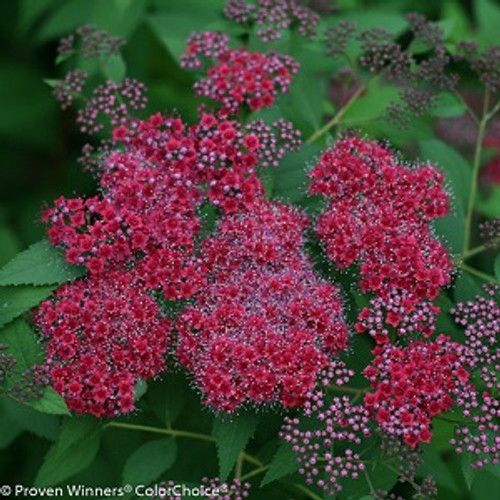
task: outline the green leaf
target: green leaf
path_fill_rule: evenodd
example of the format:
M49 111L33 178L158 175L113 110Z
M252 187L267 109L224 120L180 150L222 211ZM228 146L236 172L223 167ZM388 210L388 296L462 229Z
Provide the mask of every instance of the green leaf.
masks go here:
M43 240L32 245L26 250L18 255L0 270L0 285L43 285L60 284L81 277L85 272L84 268L80 266L74 266L67 263L61 251L50 245L47 240Z
M445 217L435 220L433 225L439 234L444 237L445 243L449 244L453 253L460 254L462 250L464 242L464 225L463 223L466 203L468 198L471 178L471 173L470 166L458 152L443 142L438 140L433 139L419 142L421 159L429 161L444 172L447 186L451 196L451 204L455 209Z
M120 54L114 54L106 58L106 59L103 63L103 69L105 76L114 82L120 82L126 75L127 68L125 62L123 58Z
M58 441L49 450L39 471L35 480L35 486L40 487L57 485L88 467L94 459L98 451L100 443L100 434L102 427L98 420L90 417L72 417L67 420L63 426Z
M234 465L239 455L255 432L258 423L259 417L253 413L245 412L231 418L227 416L223 419L219 417L215 418L213 423L212 434L216 441L218 454L221 481L225 481Z
M57 415L71 415L71 414L64 400L54 389L49 387L45 388L43 396L41 398L27 404L33 408L37 410L42 413L52 414Z
M432 475L438 484L446 487L453 491L458 492L458 487L450 471L440 453L432 446L425 446L423 452L423 462L418 472L424 475Z
M488 471L489 473L493 475L497 478L500 479L500 464L495 465L489 464L484 467L484 470Z
M480 29L480 37L484 46L491 44L498 44L498 26L500 26L500 7L493 0L477 0L474 2L476 18L478 20Z
M4 408L4 402L8 400L0 398L0 427L2 431L0 434L0 450L7 448L23 431L23 429L16 420L16 419L9 416L6 412Z
M474 479L476 473L476 469L472 469L470 466L470 461L466 454L462 454L460 458L461 467L465 482L469 490L471 490Z
M442 8L442 14L444 19L448 19L452 21L450 36L451 40L457 41L466 39L471 40L473 35L468 17L462 5L454 2L446 2Z
M128 36L143 19L146 6L146 0L135 0L131 3L96 0L65 0L44 20L39 29L36 36L39 41L44 41L65 35L83 24L93 24L101 30L105 30L114 35Z
M24 430L50 441L56 441L60 432L60 419L54 415L42 414L25 404L8 399L4 401L5 411L8 417L14 421Z
M16 368L20 376L27 370L43 361L43 353L39 343L33 331L26 321L22 319L17 319L6 326L0 333L0 341L9 345L9 352L13 354L17 361ZM46 387L41 398L34 400L29 399L23 403L42 413L61 415L71 415L64 401L59 394L49 387Z
M224 0L213 0L209 2L201 2L197 0L185 0L173 2L169 0L156 0L155 3L159 11L147 18L154 32L178 62L180 60L180 56L186 49L186 42L191 32L206 30L210 25L215 23L222 18L222 11L224 7Z
M475 208L484 215L491 218L497 218L500 213L500 186L496 185L495 187L494 185L488 194L479 193L482 194L476 198Z
M470 498L473 500L486 500L500 498L500 482L496 476L485 469L477 469L472 486Z
M450 249L453 254L459 255L462 251L464 243L464 219L456 213L450 213L444 217L439 218L432 221L432 225L440 237L440 240Z
M465 205L468 198L471 179L471 169L468 163L456 150L439 140L434 139L432 140L419 141L421 159L432 162L438 168L442 169L454 195L454 201L459 215L465 214Z
M347 126L351 126L370 121L380 118L386 115L386 111L391 102L399 100L397 88L378 82L380 81L374 80L364 93L352 104L343 116L342 123Z
M273 169L268 169L267 173L272 176L273 182L273 186L272 197L282 200L292 202L298 202L306 197L308 180L307 176L308 162L314 162L316 156L321 150L321 146L317 144L303 145L299 152L288 152L283 158L277 168Z
M403 16L395 12L391 12L386 9L369 9L363 8L362 10L358 8L348 13L335 16L338 21L343 20L349 20L357 24L358 31L363 31L371 28L382 27L390 33L394 35L397 35L403 32L407 27L407 23Z
M482 295L482 290L476 281L470 274L465 271L461 271L459 276L456 279L454 285L454 297L457 302L465 302L473 299L478 295Z
M179 415L185 403L185 391L186 383L183 377L173 374L171 374L163 380L150 381L146 397L147 401L157 417L163 425L173 424L176 419Z
M30 286L0 286L0 327L8 323L23 313L34 307L49 296L57 288L54 286L40 286L36 287Z
M27 370L33 366L39 363L43 360L43 353L33 331L24 319L18 319L12 322L0 331L0 342L7 344L9 347L9 352L15 356L17 362L16 370L21 373Z
M498 282L500 283L500 254L496 256L495 263L494 262L495 277L496 277Z
M266 473L261 483L261 487L265 486L273 481L280 479L297 471L300 465L297 461L296 456L292 449L292 445L286 442L282 442L278 450L274 456Z
M167 438L149 441L140 447L130 456L125 464L122 475L123 484L130 484L134 485L141 484L149 484L157 479L168 469L174 464L177 454L177 444L174 438Z
M278 107L285 119L293 122L295 127L300 128L303 133L310 135L322 125L323 117L323 106L325 91L323 81L318 78L307 78L303 75L299 74L294 80L290 88L289 93L282 96L278 101Z
M447 92L440 94L437 102L437 106L431 109L429 112L430 115L444 118L455 117L459 117L463 115L466 111L466 105L455 95Z

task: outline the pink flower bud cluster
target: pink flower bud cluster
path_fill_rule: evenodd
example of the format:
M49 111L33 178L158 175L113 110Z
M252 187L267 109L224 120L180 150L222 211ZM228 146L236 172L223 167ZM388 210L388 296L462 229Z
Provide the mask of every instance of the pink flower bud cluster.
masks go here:
M115 82L108 80L103 84L96 87L91 96L84 107L78 111L76 121L80 126L80 132L90 134L96 134L104 129L105 125L111 125L112 128L122 124L128 124L132 119L133 114L145 108L147 104L146 89L145 85L136 79L126 78L120 82Z
M316 27L320 20L320 16L313 10L303 5L297 0L258 0L254 3L249 3L244 0L228 0L226 5L225 12L226 17L235 21L240 24L248 25L252 23L256 23L258 27L257 34L264 42L269 42L279 40L282 36L282 31L287 29L294 23L298 24L298 30L299 34L311 40L315 38L316 34Z
M87 79L88 77L88 72L77 69L76 70L70 71L65 75L64 79L60 80L54 85L53 94L56 100L61 103L61 109L66 109L72 105L76 96L81 95Z
M360 446L371 435L368 411L361 405L353 405L347 396L333 398L326 403L327 399L321 388L309 392L302 416L286 417L279 436L291 444L300 466L299 473L305 475L307 484L317 486L332 496L342 490L342 481L348 479L357 479L365 467L360 455ZM339 387L347 382L353 373L345 368L343 362L333 362L323 373L325 386L332 381Z
M441 287L450 283L451 260L444 247L433 235L430 224L433 219L446 215L449 209L448 198L443 188L443 175L430 165L413 167L403 165L389 149L376 143L352 136L343 138L322 155L318 163L310 173L311 182L310 193L322 195L328 199L329 203L317 222L317 234L325 246L327 255L340 268L345 268L359 261L361 278L360 285L362 291L372 291L385 297L390 289L411 291L415 301L426 298L435 299Z
M406 336L417 340L422 337L428 338L436 331L436 316L441 310L428 300L421 300L416 307L416 300L412 292L404 291L390 290L385 297L375 297L370 300L370 307L365 307L358 316L358 321L354 326L358 333L368 332L378 344L390 343L392 331L399 336Z
M53 298L42 302L36 312L34 319L46 341L46 364L54 389L64 397L69 409L78 413L89 413L99 417L111 417L134 410L134 387L140 378L146 380L155 376L165 369L164 355L172 340L170 321L162 317L159 307L149 295L138 273L122 270L118 270L65 284L57 290Z
M458 427L455 437L452 441L458 453L468 453L471 458L471 465L475 468L489 464L498 465L500 461L500 350L498 343L498 338L500 331L500 307L498 299L498 286L485 287L486 297L478 296L473 300L465 303L459 303L452 312L457 323L465 328L465 348L461 357L462 364L470 369L474 381L478 388L477 394L471 393L464 397L462 403L464 416L471 422Z
M289 207L263 202L249 212L227 216L220 222L216 234L203 243L204 261L209 273L209 284L197 297L193 306L187 308L181 316L178 326L179 334L178 357L187 370L192 373L207 405L218 410L231 411L246 403L267 404L277 402L290 407L304 404L307 392L313 389L318 375L331 356L335 356L346 347L348 338L346 326L342 317L342 306L337 288L316 275L302 248L302 232L306 224L305 216Z
M80 27L76 31L76 35L70 35L60 41L58 48L58 53L62 56L68 56L76 53L80 54L85 59L102 57L106 58L112 55L119 54L121 50L126 43L125 39L119 36L112 36L107 32L102 30L98 30L94 25L85 25Z
M245 49L233 50L226 46L227 38L216 33L203 32L193 34L188 40L188 49L181 59L181 65L185 67L198 68L202 66L202 60L208 57L216 60L215 64L209 68L206 77L195 83L194 88L196 95L206 97L221 103L223 108L219 111L223 115L236 114L242 105L246 105L253 111L266 107L271 107L279 93L287 93L292 82L292 76L298 72L299 66L290 56L271 52L267 53L251 52Z

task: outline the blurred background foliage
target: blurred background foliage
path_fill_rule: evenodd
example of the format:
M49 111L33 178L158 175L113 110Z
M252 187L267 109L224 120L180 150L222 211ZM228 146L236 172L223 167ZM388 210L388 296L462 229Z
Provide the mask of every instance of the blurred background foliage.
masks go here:
M61 112L44 79L60 78L64 73L64 65L56 67L54 63L58 39L83 24L92 24L128 40L123 53L128 75L146 83L149 89L149 111L178 111L187 120L194 120L199 102L192 94L193 75L179 68L178 60L190 31L204 29L221 29L233 34L241 34L241 28L222 17L224 0L8 0L0 4L0 266L30 244L41 239L45 230L39 219L40 210L58 196L93 193L95 186L92 175L82 171L76 160L86 139L79 133L71 111ZM463 139L460 132L474 136L474 130L456 120L464 112L456 102L444 102L428 117L415 120L407 131L402 131L381 117L397 90L386 87L383 92L371 91L346 113L344 125L381 138L387 138L409 158L421 155L439 162L443 168L463 172L462 177L450 181L458 189L466 189L468 166L456 170L457 165L469 159L474 145ZM449 40L474 39L485 45L499 42L500 3L490 0L445 0L429 2L406 0L316 0L313 5L334 7L330 18L356 20L362 29L377 26L404 37L406 26L403 15L408 12L419 12L441 23ZM320 45L296 41L293 36L276 43L302 63L302 73L293 86L291 93L279 102L280 111L308 136L323 122L324 116L334 111L340 87L335 74L335 62L323 55ZM59 433L56 417L43 415L9 401L0 401L0 482L31 484L50 444ZM500 497L500 482L490 473L480 471L469 492L460 462L446 444L450 428L445 426L438 432L443 442L428 450L428 467L441 476L442 498L485 500ZM101 451L91 467L73 479L74 483L115 484L119 479L124 459L141 443L141 436L117 429L105 434ZM315 145L306 148L273 173L270 180L272 193L302 203L306 164L321 150ZM482 195L478 207L485 216L498 216L500 207L500 172L487 173L481 176ZM182 457L198 457L203 476L209 463L216 464L213 447L183 441ZM189 417L197 419L196 428L209 427L208 413L187 410L200 404L196 396L183 405L183 425L189 426ZM476 292L479 285L466 276L459 299ZM460 242L454 242L453 224L448 221L440 228L452 245L460 249ZM472 106L481 90L465 81L466 92ZM487 252L475 262L476 267L491 271ZM273 425L269 425L257 436L263 447L267 441ZM148 392L148 401L154 402L155 388L154 382ZM486 151L493 159L498 153L494 146ZM491 134L499 136L500 128L493 124ZM184 383L180 377L170 379L169 384ZM279 415L269 416L276 420L274 428L279 426ZM252 40L250 45L259 48L259 40ZM182 469L184 461L179 459L176 468ZM446 467L435 447L446 459ZM369 357L367 348L361 356Z

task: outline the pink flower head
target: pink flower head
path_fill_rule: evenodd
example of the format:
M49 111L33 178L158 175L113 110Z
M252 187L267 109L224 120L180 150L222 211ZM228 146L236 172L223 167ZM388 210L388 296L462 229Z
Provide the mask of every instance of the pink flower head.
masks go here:
M424 298L434 299L442 286L449 284L452 265L450 258L442 244L434 237L430 225L431 220L446 215L449 208L447 195L442 186L444 176L430 165L413 168L400 164L392 152L375 142L366 141L353 136L344 138L323 154L310 175L311 180L310 193L325 196L330 202L318 220L316 229L319 237L326 247L327 256L341 268L349 266L356 262L360 262L361 284L362 291L373 291L385 297L390 289L409 291L415 296L415 301Z
M179 335L178 357L187 370L192 372L208 406L229 412L248 402L260 404L278 401L285 406L295 406L304 404L306 393L314 387L318 374L331 358L347 346L347 329L342 316L342 307L337 287L320 279L303 253L301 231L305 223L304 217L294 210L285 206L262 202L250 212L225 217L219 225L217 233L206 241L204 247L205 261L209 274L209 284L197 297L195 305L182 314L178 325Z
M433 417L450 409L469 390L468 373L462 366L460 359L461 346L442 334L433 342L415 341L404 347L388 344L377 346L372 352L375 356L371 363L364 372L374 391L365 395L365 405L370 414L385 432L399 436L411 447L416 447L419 442L429 442L431 435L431 421Z
M93 276L66 284L58 289L53 298L41 303L35 314L35 321L46 341L46 364L54 389L65 399L69 409L78 413L89 413L98 417L102 416L111 417L134 410L134 386L140 378L145 380L154 377L165 369L165 353L172 340L170 321L162 317L159 307L147 293L138 274L122 271L113 271L104 276Z
M267 53L251 52L245 49L232 50L227 47L227 39L216 33L204 32L192 35L188 41L188 52L182 56L181 63L184 67L201 67L203 58L215 59L215 63L208 69L207 76L195 84L194 88L197 95L209 98L222 103L221 115L236 114L242 105L246 105L253 111L272 106L279 93L287 93L292 82L292 76L298 72L299 65L290 56L271 52Z

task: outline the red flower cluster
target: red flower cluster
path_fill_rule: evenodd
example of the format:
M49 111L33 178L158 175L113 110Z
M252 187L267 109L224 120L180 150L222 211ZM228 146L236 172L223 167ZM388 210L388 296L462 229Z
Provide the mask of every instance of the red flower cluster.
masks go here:
M447 196L442 186L444 176L431 166L412 168L401 164L392 152L376 143L353 137L346 137L321 156L319 162L310 174L312 181L310 187L311 194L319 194L329 199L329 205L317 222L317 232L321 240L325 244L328 257L342 269L359 260L362 279L360 283L362 291L371 290L384 297L390 288L411 291L417 298L436 298L440 287L449 283L452 263L443 245L433 235L429 224L432 219L446 215L449 209Z
M263 166L276 165L287 149L297 148L298 136L288 123L281 120L270 127L260 121L252 122L244 129L235 121L222 120L204 112L198 124L188 127L178 118L164 118L159 113L140 123L132 130L122 127L115 129L114 139L122 143L125 151L114 151L108 155L100 181L102 194L86 200L58 198L54 207L45 212L44 220L52 225L48 232L52 244L64 246L68 262L85 264L93 274L99 274L135 260L141 256L154 254L147 267L151 268L154 260L175 261L192 259L193 241L201 226L196 212L204 199L203 187L207 185L206 195L213 204L219 206L226 212L234 212L241 208L250 208L263 193L262 184L254 173L259 161ZM157 281L161 277L152 269L153 279Z
M245 49L233 50L226 46L224 51L224 45L228 40L215 33L204 32L193 34L188 40L188 51L181 59L183 67L200 67L202 62L199 56L215 58L217 63L209 69L205 78L195 84L194 88L196 94L222 103L223 107L221 113L227 115L236 113L244 103L253 111L272 106L278 93L287 93L292 80L292 75L298 73L299 65L290 56L271 52L263 54L258 52L252 53ZM216 42L216 50L211 46Z
M206 404L219 410L230 411L247 402L260 403L280 402L285 406L296 406L305 402L307 392L313 388L319 373L327 364L330 356L338 354L347 345L347 329L341 314L342 310L338 290L333 285L318 278L302 250L302 231L306 222L302 215L288 207L263 202L250 212L226 217L219 225L217 234L204 243L205 262L209 273L209 286L196 297L195 305L187 309L180 318L178 356L183 365L192 372L205 398Z
M158 317L159 308L146 292L159 289L167 300L189 299L207 284L205 263L195 256L195 240L200 230L199 209L206 198L227 213L252 208L263 195L263 187L255 172L257 166L275 166L286 151L298 145L298 135L288 123L281 120L271 126L255 120L244 127L238 123L203 112L198 123L188 127L179 119L156 114L144 121L132 120L128 126L121 125L112 132L116 148L101 155L100 194L85 200L60 198L44 213L44 221L51 224L48 233L52 244L64 247L68 262L85 265L90 271L90 278L62 288L58 293L56 303L44 302L36 317L36 321L49 340L48 345L48 361L56 390L61 393L72 410L108 416L133 409L132 389L138 377L148 378L162 371L169 330ZM152 350L156 354L154 367L149 365ZM93 384L100 389L98 396L91 388Z
M46 364L55 390L63 396L70 410L77 412L109 417L134 410L134 387L138 380L151 378L165 369L164 355L172 340L170 322L161 316L159 307L146 292L142 281L136 273L125 271L113 271L104 276L96 276L66 284L59 288L53 298L42 303L36 312L35 320L46 340Z
M442 334L433 342L414 341L405 348L389 344L379 345L372 352L376 356L364 372L375 392L365 395L365 406L383 429L393 435L401 436L409 446L414 447L420 442L429 442L431 435L431 420L434 416L450 409L456 400L467 391L469 374L461 365L461 346Z

